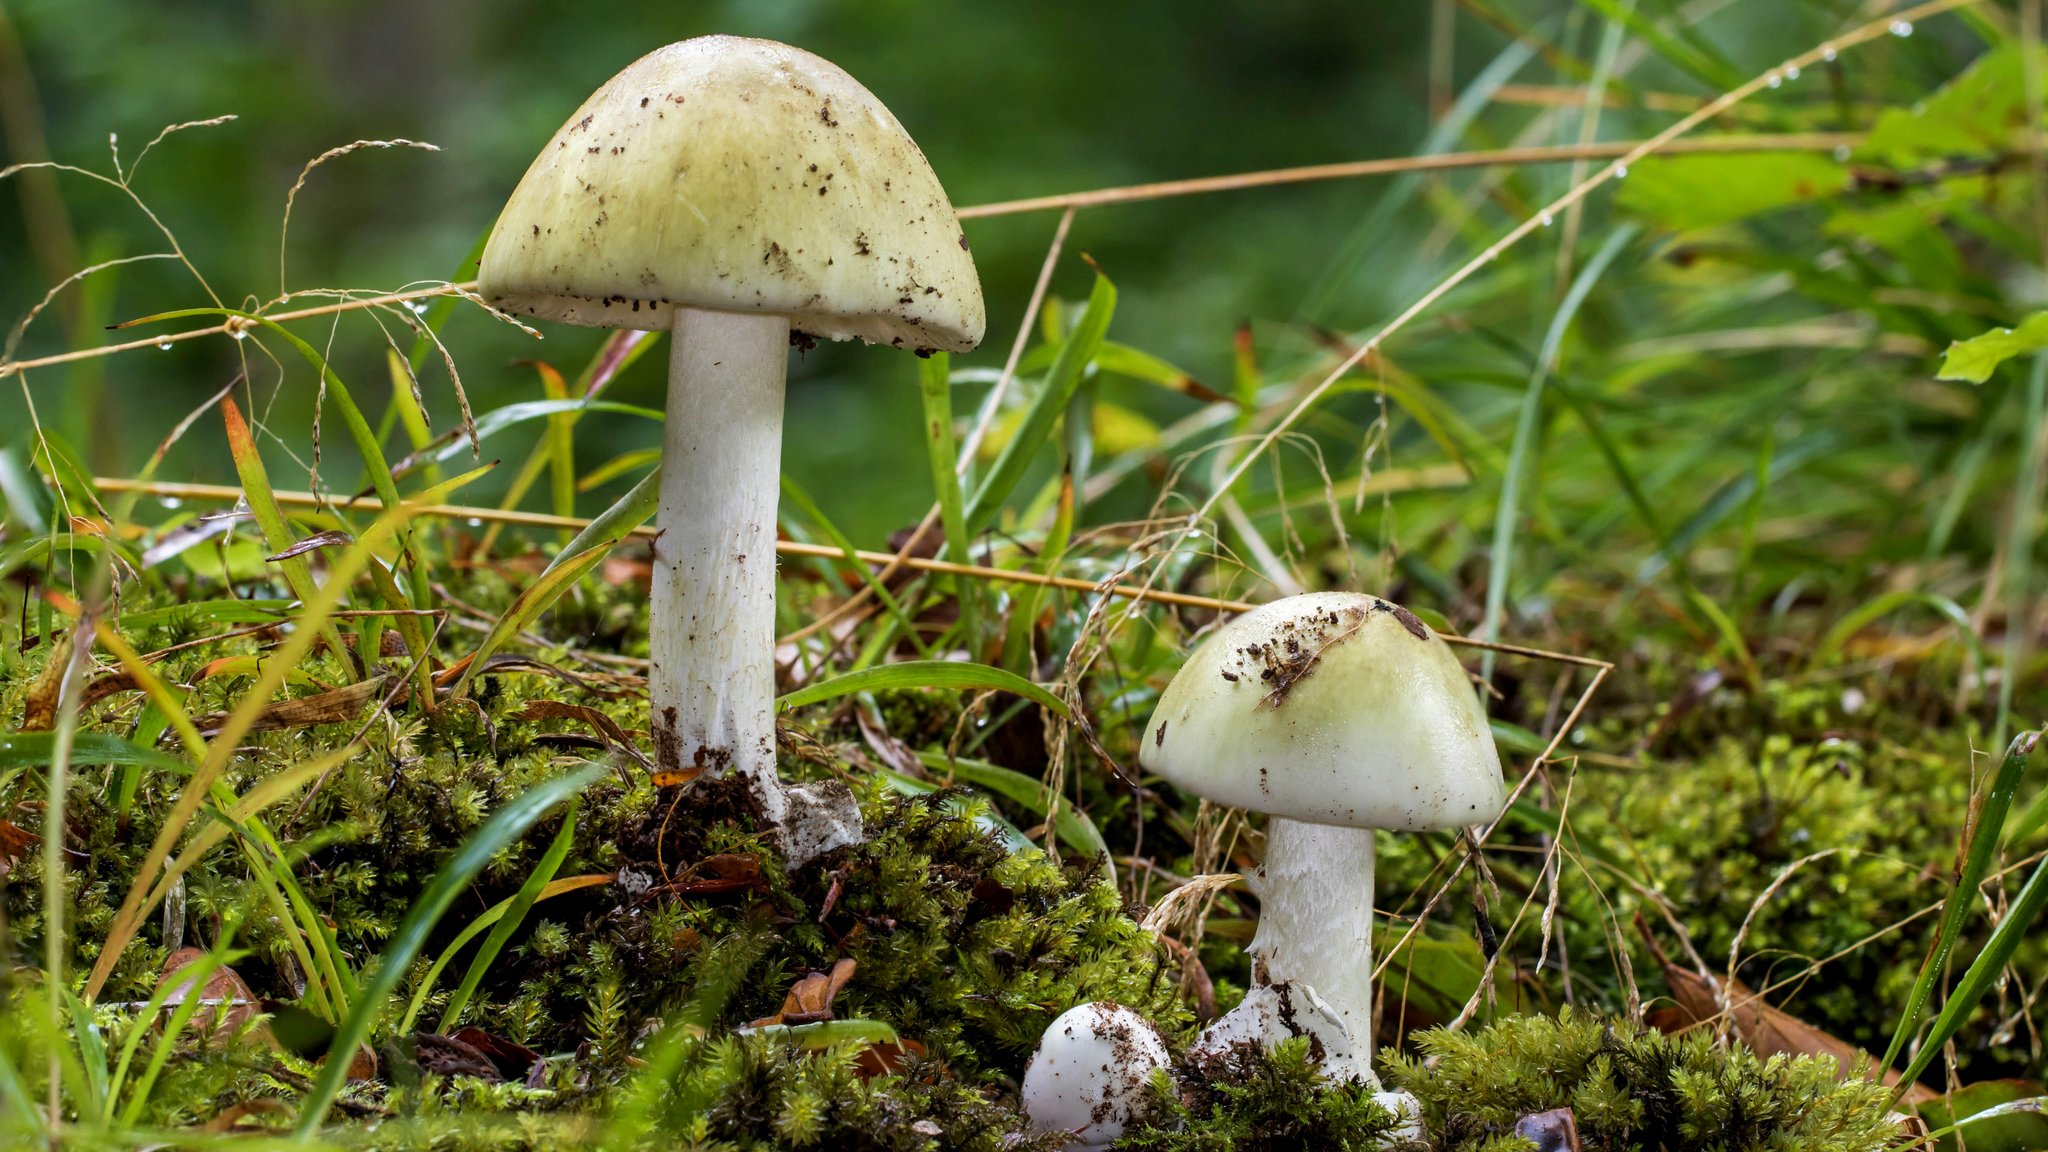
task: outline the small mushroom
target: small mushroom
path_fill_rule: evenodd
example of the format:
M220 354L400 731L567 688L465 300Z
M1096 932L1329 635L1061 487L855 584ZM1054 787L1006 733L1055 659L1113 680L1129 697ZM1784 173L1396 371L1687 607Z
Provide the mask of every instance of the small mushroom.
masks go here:
M1116 1142L1144 1103L1152 1071L1170 1066L1171 1058L1165 1043L1151 1023L1135 1011L1107 1000L1078 1005L1059 1016L1048 1028L1026 1070L1021 1087L1022 1104L1034 1128L1043 1132L1069 1132L1073 1138L1068 1147L1093 1152Z
M1284 997L1251 995L1197 1039L1262 1036L1269 1045L1303 1030L1301 1013L1288 1020L1281 1000L1326 1003L1351 1039L1347 1047L1321 1039L1323 1070L1333 1077L1378 1083L1372 1072L1372 928L1376 829L1415 830L1465 827L1495 820L1506 803L1500 764L1485 715L1464 669L1444 641L1407 610L1371 596L1333 592L1292 596L1261 606L1220 627L1186 663L1163 694L1141 745L1141 763L1175 786L1218 803L1268 814L1264 860L1250 882L1262 903L1257 933L1249 946L1256 986L1290 990Z
M625 68L573 113L520 180L488 239L479 270L479 293L493 307L566 324L673 331L651 597L649 710L659 769L741 774L793 864L860 838L859 813L844 785L786 789L776 777L773 659L776 511L787 358L792 342L851 338L908 349L970 351L984 334L985 316L978 280L954 211L922 153L890 112L849 74L809 52L765 40L710 35L662 47Z

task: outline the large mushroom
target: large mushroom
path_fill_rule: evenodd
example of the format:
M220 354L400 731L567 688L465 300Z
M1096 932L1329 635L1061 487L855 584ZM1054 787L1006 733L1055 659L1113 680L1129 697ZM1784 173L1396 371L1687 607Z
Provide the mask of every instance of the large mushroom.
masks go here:
M786 366L792 343L851 338L915 350L971 351L985 331L984 306L968 246L946 195L916 144L884 106L846 72L809 52L767 40L711 35L666 46L629 65L575 111L525 173L498 220L481 258L479 293L496 308L575 325L673 331L649 626L651 731L661 768L740 773L793 863L860 838L858 811L842 784L796 790L778 781L773 713L774 548Z
M1327 1074L1378 1083L1372 1072L1372 943L1375 831L1458 828L1493 821L1506 804L1500 761L1472 684L1448 645L1411 612L1373 596L1332 592L1292 596L1256 608L1220 627L1185 664L1162 696L1142 743L1141 764L1178 787L1221 804L1268 814L1263 862L1250 882L1262 905L1252 944L1254 984L1275 992L1250 996L1197 1039L1197 1050L1254 1039L1270 1045L1291 1035L1307 1035ZM1333 1043L1326 1029L1302 1024L1317 1014L1288 1009L1290 1000L1326 1004L1348 1031L1349 1045Z

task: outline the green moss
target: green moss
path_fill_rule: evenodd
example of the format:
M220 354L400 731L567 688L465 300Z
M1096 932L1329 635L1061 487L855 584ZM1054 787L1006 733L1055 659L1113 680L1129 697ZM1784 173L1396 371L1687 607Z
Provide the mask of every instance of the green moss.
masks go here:
M1117 1152L1289 1152L1296 1149L1329 1149L1335 1152L1364 1152L1384 1146L1399 1122L1395 1114L1374 1102L1372 1089L1358 1081L1333 1083L1325 1079L1309 1056L1308 1040L1295 1038L1268 1052L1246 1043L1216 1057L1184 1059L1177 1077L1155 1072L1151 1107L1114 1146Z
M1861 1078L1838 1083L1832 1059L1759 1056L1739 1044L1721 1048L1702 1030L1675 1036L1567 1009L1560 1017L1520 1016L1469 1033L1434 1030L1416 1036L1418 1055L1392 1059L1390 1083L1416 1095L1435 1147L1448 1152L1487 1152L1515 1147L1514 1126L1520 1117L1561 1108L1572 1108L1584 1148L1594 1152L1867 1152L1899 1135L1888 1118L1888 1090Z

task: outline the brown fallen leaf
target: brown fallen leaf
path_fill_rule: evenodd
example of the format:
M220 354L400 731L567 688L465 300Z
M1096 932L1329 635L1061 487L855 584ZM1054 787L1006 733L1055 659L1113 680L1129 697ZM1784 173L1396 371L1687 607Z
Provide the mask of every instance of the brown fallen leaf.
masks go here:
M655 771L650 779L657 789L682 786L701 776L706 769L699 767L692 767L683 769Z
M468 1045L488 1058L506 1079L526 1078L543 1058L535 1051L510 1039L492 1034L479 1027L466 1026L452 1034L453 1039Z
M29 849L40 843L40 837L5 819L0 819L0 877L7 875Z
M351 721L386 688L388 677L382 676L303 697L275 702L265 707L250 726L251 731L280 730ZM227 713L215 713L199 718L197 724L203 734L210 737L218 733L227 718Z
M475 1046L455 1037L421 1031L413 1036L417 1060L421 1071L444 1077L467 1076L491 1083L503 1082L504 1078L497 1064Z
M1834 1058L1840 1078L1847 1079L1858 1065L1874 1067L1877 1061L1863 1050L1769 1004L1739 980L1726 985L1726 1018L1741 1041L1762 1055L1822 1055ZM1660 953L1656 955L1672 992L1674 1005L1651 1015L1653 1025L1666 1032L1718 1024L1724 1017L1719 981L1678 965ZM1917 1083L1907 1091L1903 1102L1912 1105L1939 1098L1939 1094ZM1899 1078L1896 1072L1886 1068L1881 1082L1896 1087Z
M29 688L24 704L23 715L19 730L24 732L47 731L53 728L64 673L70 662L72 635L68 630L55 637L43 668Z
M197 992L202 1004L193 1017L191 1027L204 1030L203 1037L209 1039L233 1035L260 1011L259 1000L243 979L229 966L223 965L214 969ZM168 1009L181 1005L195 992L196 976L182 975L191 965L209 955L203 948L185 947L173 952L165 961L159 986L172 985L172 990L163 1002Z
M291 1117L293 1110L281 1100L259 1098L237 1103L222 1111L204 1124L200 1130L209 1133L225 1133L234 1132L280 1134L289 1129L289 1124L243 1126L240 1121L255 1116Z
M843 958L836 962L829 973L812 972L801 978L791 987L780 1010L772 1016L750 1022L749 1027L760 1027L779 1024L796 1025L833 1020L832 1001L853 975L856 965L852 958Z
M855 1058L855 1070L864 1080L895 1073L911 1058L923 1058L926 1054L926 1048L918 1041L900 1037L897 1042L872 1044L861 1051Z
M602 711L588 706L544 699L531 701L513 718L528 721L558 719L570 719L583 724L595 731L610 746L628 755L643 767L652 770L653 764L638 748L618 723Z
M117 671L95 678L87 684L82 695L81 708L89 708L106 697L123 692L140 690L140 685L130 673L123 671Z

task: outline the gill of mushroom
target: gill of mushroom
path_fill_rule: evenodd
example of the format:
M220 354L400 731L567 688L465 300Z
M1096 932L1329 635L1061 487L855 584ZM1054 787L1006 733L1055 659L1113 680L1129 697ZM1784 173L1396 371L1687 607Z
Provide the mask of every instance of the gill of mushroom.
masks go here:
M711 35L665 46L628 65L573 113L521 178L488 239L479 270L479 294L494 308L575 325L672 331L651 597L649 697L657 767L683 773L740 774L792 865L860 839L859 811L843 783L790 787L777 778L773 659L776 513L786 370L791 343L850 338L922 352L972 350L986 326L980 286L951 204L918 147L882 103L843 70L804 50L764 40Z
M1177 787L1221 804L1267 814L1263 860L1250 881L1261 905L1251 952L1256 995L1210 1026L1196 1042L1197 1051L1257 1038L1267 1044L1306 1034L1327 1075L1378 1084L1371 1067L1375 831L1457 828L1491 822L1506 805L1501 768L1485 714L1463 667L1442 639L1406 609L1367 594L1328 592L1292 596L1260 606L1219 627L1189 659L1164 692L1142 741L1141 764ZM1303 1024L1322 1015L1297 1010L1296 1002L1329 1006L1350 1043L1335 1043L1327 1027ZM1412 1111L1412 1099L1384 1093L1383 1102Z

